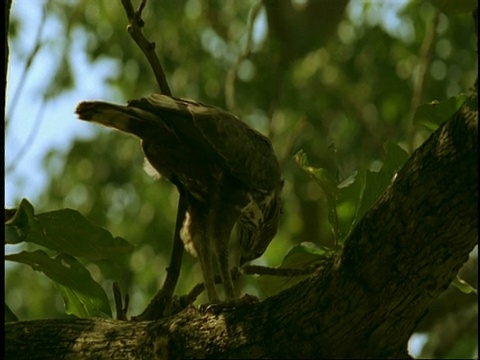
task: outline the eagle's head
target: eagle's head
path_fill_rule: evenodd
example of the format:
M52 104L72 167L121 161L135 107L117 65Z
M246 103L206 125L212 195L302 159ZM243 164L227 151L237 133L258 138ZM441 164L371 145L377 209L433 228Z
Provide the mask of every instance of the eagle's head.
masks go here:
M280 196L283 185L283 180L279 183L279 187L272 192L271 195L266 197L267 201L260 205L263 216L263 218L259 220L257 226L252 226L248 223L245 224L239 223L238 230L240 250L240 266L259 257L264 253L276 234L279 224L280 216L282 212L282 205Z

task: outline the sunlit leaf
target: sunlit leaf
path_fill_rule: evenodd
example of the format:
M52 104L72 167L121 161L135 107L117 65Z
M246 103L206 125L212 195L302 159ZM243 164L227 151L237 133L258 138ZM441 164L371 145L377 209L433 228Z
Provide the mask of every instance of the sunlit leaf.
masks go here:
M354 183L355 183L356 177L358 173L356 170L355 172L339 184L337 187L340 189L346 188L350 186Z
M92 260L101 259L110 259L133 252L133 246L120 237L114 237L105 229L95 224L75 210L69 209L63 209L36 215L43 228L42 230L45 237L39 237L34 240L36 243L58 251L85 258ZM41 243L36 241L42 239Z
M314 264L324 262L330 258L333 253L332 251L318 246L316 244L309 242L304 242L293 247L287 254L284 259L280 268L295 268L302 269ZM297 284L306 279L310 275L288 276L279 276L263 275L258 277L257 281L260 288L265 295L270 296L274 295Z
M409 154L398 145L392 142L388 141L384 144L385 158L382 167L379 172L366 170L365 188L363 192L357 213L357 220L359 220L373 205L379 195L383 193L391 182L395 175L400 169L409 157Z
M4 316L5 322L14 322L19 320L15 313L13 312L7 304L5 301L5 305Z
M328 257L332 254L332 250L327 249L319 246L312 242L303 242L291 248L289 252L284 256L281 267L288 267L303 266L307 264L310 264L326 257Z
M346 238L357 222L358 218L359 203L365 187L366 175L365 169L361 169L356 171L341 183L337 186L340 190L337 200L337 210L339 231L342 242Z
M5 222L5 244L17 244L21 242L25 241L31 226L30 224L35 221L34 214L34 210L32 205L27 199L22 199L20 204L13 217Z
M478 295L478 290L474 288L474 287L464 280L462 279L457 275L457 277L453 280L451 284L455 287L461 291L466 294L474 293L474 294Z
M422 125L433 131L437 129L442 124L452 116L467 100L466 95L460 93L460 95L452 97L444 101L433 101L427 104L421 105L416 111L412 122L417 125Z
M396 143L391 141L386 141L384 144L385 158L381 172L384 176L385 180L389 183L393 177L401 168L405 164L409 157L409 153Z
M63 209L34 215L32 205L26 200L22 200L16 214L6 225L6 229L9 243L18 243L22 241L34 243L62 253L91 260L108 259L115 259L133 251L133 246L120 237L113 237L108 231L92 222L75 210L69 209Z
M73 257L62 253L54 258L52 258L42 251L38 250L33 252L23 252L15 254L5 255L6 260L13 261L31 266L34 270L42 272L48 277L54 281L59 288L65 301L66 313L80 317L85 317L106 316L111 317L111 312L108 299L102 287L96 282L92 278L89 272Z

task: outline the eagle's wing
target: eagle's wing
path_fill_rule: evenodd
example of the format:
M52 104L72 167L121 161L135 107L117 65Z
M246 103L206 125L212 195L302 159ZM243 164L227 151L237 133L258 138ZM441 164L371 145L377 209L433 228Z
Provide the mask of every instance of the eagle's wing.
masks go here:
M228 169L232 175L250 187L262 190L269 190L278 188L281 176L278 162L269 139L250 127L245 123L232 114L222 109L186 99L181 99L157 94L153 94L145 98L129 101L128 107L140 110L151 114L147 117L154 120L158 115L166 125L176 133L178 137L184 137L194 142L199 142L198 132L209 145L223 158ZM153 112L156 116L151 116Z

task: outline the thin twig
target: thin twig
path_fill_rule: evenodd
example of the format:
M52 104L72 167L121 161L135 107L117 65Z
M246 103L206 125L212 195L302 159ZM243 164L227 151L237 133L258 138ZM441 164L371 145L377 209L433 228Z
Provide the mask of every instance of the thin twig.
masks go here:
M5 36L4 41L5 51L4 56L5 54L4 61L4 77L5 89L6 89L9 58L9 43L8 38L9 40L10 20L11 8L12 4L12 0L6 0L4 10L5 8ZM3 93L4 97L4 104L6 99L5 93Z
M205 289L204 284L204 283L200 283L196 285L195 285L189 293L181 297L181 302L185 307L193 303L197 298L204 290Z
M116 318L119 320L123 320L122 317L122 307L123 309L122 302L120 289L118 283L119 282L114 282L112 288L113 293L114 297L115 306L116 314Z
M293 155L293 150L298 140L301 136L306 128L307 122L304 116L301 116L297 121L289 132L288 136L283 143L280 152L276 152L279 160L280 168L283 168L288 165L286 164L291 161Z
M184 247L183 242L180 236L180 231L183 225L187 208L186 200L182 194L179 194L174 234L174 238L170 262L167 272L166 278L161 291L162 291L164 297L171 300L179 277L182 261ZM168 315L171 303L165 303L164 315Z
M251 275L266 275L282 277L290 277L310 275L325 267L325 262L321 262L302 268L275 268L256 265L248 265L244 266L240 269L236 268L232 269L231 274L234 281L239 278L242 274ZM173 298L169 315L175 314L181 311L195 302L198 297L205 289L204 282L196 284L186 295ZM143 314L133 318L133 320L137 321L152 320L160 317L157 313L159 304L163 300L157 295L151 303ZM214 280L215 284L220 284L222 281L220 275L215 275Z
M324 262L318 263L302 268L276 268L257 265L245 265L240 269L236 268L231 270L232 276L232 280L235 280L243 274L248 275L266 275L282 277L291 277L307 275L311 275L321 268L325 266ZM182 296L179 301L183 308L193 303L196 299L204 290L204 283L199 283L193 287L191 291L186 295ZM216 275L214 279L216 284L221 284L221 276Z
M425 86L427 70L431 61L431 56L433 49L434 42L441 12L439 9L436 9L429 27L427 28L420 52L420 56L417 73L414 82L414 87L411 101L410 110L412 117L416 110L421 104L423 100L423 95ZM411 131L412 131L410 138L414 139L413 132L416 130L412 127Z
M171 315L175 307L173 303L173 295L179 277L183 254L183 243L180 237L180 230L183 225L185 214L187 209L187 205L184 197L180 194L178 203L173 245L170 262L163 286L150 302L145 310L139 315L133 318L133 320L140 321L152 320ZM203 290L203 286L200 292L200 294ZM187 304L193 303L194 300Z
M320 268L324 266L324 263L311 265L303 268L277 268L255 265L247 265L242 268L242 273L249 275L255 274L260 275L266 275L282 277L292 277L297 276L308 275L312 274Z
M31 129L24 143L17 153L5 168L5 172L13 172L19 164L24 157L27 151L31 148L36 136L39 134L39 130L44 118L46 106L45 102L42 102L40 106L34 121Z
M179 194L179 198L171 257L165 280L161 289L155 296L144 311L134 319L139 320L147 320L156 319L171 314L172 310L172 304L174 291L179 277L183 254L183 243L180 237L180 231L184 221L187 208L186 200L182 194ZM142 30L144 23L140 16L146 5L146 0L142 0L137 11L135 12L130 0L121 0L129 21L127 29L130 35L140 48L146 57L154 73L158 85L162 94L172 96L171 90L168 84L165 73L161 64L155 51L155 43L148 41L144 36Z
M127 313L129 302L129 298L128 294L126 294L125 299L125 303L123 306L122 301L122 297L120 288L118 282L114 282L113 285L113 290L115 305L116 312L116 316L117 320L127 320Z
M433 50L433 46L440 15L440 10L436 9L432 20L430 25L427 29L421 49L419 63L418 72L415 80L414 91L411 102L411 112L415 111L422 101L425 84L427 70L431 59L431 55Z
M42 47L42 41L45 24L47 23L46 19L47 15L46 6L45 4L42 11L42 16L39 27L36 32L36 37L33 49L28 56L20 76L20 80L16 88L11 97L12 100L10 104L8 113L4 118L11 120L13 116L15 110L27 79L28 72L31 67L36 56L39 52ZM6 121L6 130L10 121Z
M142 29L144 23L141 18L141 14L146 4L146 0L142 0L137 11L134 11L130 0L122 0L122 3L127 15L130 24L127 26L127 30L132 38L140 48L146 57L153 71L161 93L165 95L171 96L172 94L163 69L155 51L155 43L147 40L143 34Z
M250 56L253 42L253 32L255 21L257 17L262 5L262 1L257 1L253 6L250 12L248 27L247 39L244 50L227 74L225 84L225 96L227 109L232 112L236 112L235 91L235 82L239 66L246 59Z
M11 97L12 101L10 102L8 112L5 116L5 133L6 133L11 122L26 82L29 71L35 59L42 47L42 41L47 15L46 6L43 6L41 21L36 33L36 37L33 49L28 56L22 71L18 85ZM30 149L35 137L39 134L38 130L42 122L45 108L45 103L43 102L40 107L29 134L26 140L17 153L10 162L10 164L6 167L5 172L13 172L27 152ZM6 45L8 45L7 39L5 39ZM5 76L5 82L8 80ZM7 68L7 63L5 65Z

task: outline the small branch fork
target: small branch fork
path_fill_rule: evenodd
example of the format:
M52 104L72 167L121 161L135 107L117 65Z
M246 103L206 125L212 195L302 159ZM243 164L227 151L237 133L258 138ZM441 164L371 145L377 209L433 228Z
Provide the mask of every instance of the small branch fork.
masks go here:
M132 38L134 40L146 57L154 73L155 77L160 89L161 93L165 95L171 96L172 94L166 78L165 73L157 56L155 50L156 44L147 40L143 34L142 29L144 25L144 22L141 18L142 12L146 5L147 0L142 0L137 11L134 10L130 0L122 0L122 4L126 12L130 24L127 26L127 30Z

